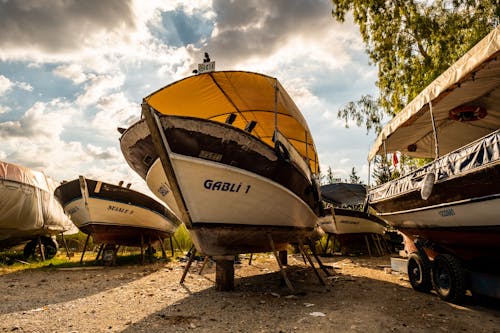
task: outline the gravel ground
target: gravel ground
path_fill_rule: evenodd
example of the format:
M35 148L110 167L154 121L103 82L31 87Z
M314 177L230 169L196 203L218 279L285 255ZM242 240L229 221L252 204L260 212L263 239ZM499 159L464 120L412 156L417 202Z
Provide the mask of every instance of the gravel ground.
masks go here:
M182 286L179 282L186 264L178 261L139 265L111 267L78 267L71 269L46 268L13 272L2 272L0 276L0 289L3 293L0 304L0 332L260 332L500 332L500 301L468 297L462 306L442 302L434 293L427 294L413 291L405 275L383 271L390 265L390 257L336 257L322 258L325 263L334 267L335 275L325 278L328 286L322 286L311 268L307 267L300 256L289 255L286 271L297 292L292 294L283 282L275 259L266 253L255 257L250 266L247 259L235 267L235 292L219 292L215 290L215 264L205 268L201 275L197 274L202 262L195 262Z

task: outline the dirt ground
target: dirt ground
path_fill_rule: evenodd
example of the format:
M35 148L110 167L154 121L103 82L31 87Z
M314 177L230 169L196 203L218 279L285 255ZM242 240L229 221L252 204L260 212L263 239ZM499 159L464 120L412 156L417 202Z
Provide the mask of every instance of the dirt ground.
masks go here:
M186 263L175 260L144 265L133 265L113 267L78 267L70 269L46 268L9 273L4 271L0 276L0 332L261 332L500 332L500 303L496 300L476 299L471 296L460 306L441 301L435 294L420 293L412 290L406 276L395 272L389 273L384 268L390 266L390 256L376 258L339 256L323 258L324 263L334 267L335 275L325 278L328 286L322 286L311 268L305 265L300 255L289 255L286 271L297 292L293 294L282 281L277 262L268 254L255 256L250 266L247 258L235 267L235 292L219 292L214 289L215 265L205 268L201 275L197 274L202 262L195 262L188 274L184 285L179 284Z

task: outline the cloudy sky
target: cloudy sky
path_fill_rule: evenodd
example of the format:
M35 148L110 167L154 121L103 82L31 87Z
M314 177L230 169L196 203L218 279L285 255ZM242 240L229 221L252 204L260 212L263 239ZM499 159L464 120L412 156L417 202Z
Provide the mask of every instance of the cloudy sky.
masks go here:
M0 7L0 160L23 165L44 172L57 180L72 179L80 175L112 182L123 180L134 183L133 188L144 189L144 182L129 168L120 151L118 127L126 127L139 119L141 99L161 87L191 74L206 52L216 61L216 70L250 70L277 77L302 111L313 134L323 173L331 166L335 177L346 179L353 166L366 183L367 177L367 154L375 135L354 126L346 129L343 122L336 117L337 109L364 94L376 94L376 68L369 65L357 27L351 21L341 24L333 21L330 0L199 0L195 1L71 0L2 0Z

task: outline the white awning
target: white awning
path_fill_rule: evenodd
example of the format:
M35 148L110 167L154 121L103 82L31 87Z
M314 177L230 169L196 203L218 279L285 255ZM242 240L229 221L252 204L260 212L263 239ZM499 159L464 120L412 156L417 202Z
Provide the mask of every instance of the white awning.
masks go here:
M500 27L497 27L429 85L384 127L368 155L369 160L384 153L399 151L403 154L415 157L435 157L435 143L429 105L431 103L436 125L440 156L448 153L474 140L484 136L500 128Z

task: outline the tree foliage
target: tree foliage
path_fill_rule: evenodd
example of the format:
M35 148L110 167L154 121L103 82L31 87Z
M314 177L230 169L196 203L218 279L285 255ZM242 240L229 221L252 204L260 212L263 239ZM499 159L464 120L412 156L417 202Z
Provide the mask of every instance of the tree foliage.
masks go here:
M349 178L349 182L353 184L360 184L362 183L360 178L355 169L355 167L352 167L351 174L350 172Z
M330 165L327 170L327 174L321 176L321 184L324 185L332 184L336 182L337 182L333 174L333 171Z
M352 12L354 22L358 25L370 59L378 68L378 79L377 84L380 94L376 99L370 96L362 96L359 101L349 103L338 112L339 118L355 120L358 125L364 123L368 131L372 128L379 131L381 117L384 113L393 116L397 113L424 88L495 27L498 23L500 16L500 0L438 0L434 1L420 0L332 0L333 7L332 16L343 23L347 13Z

